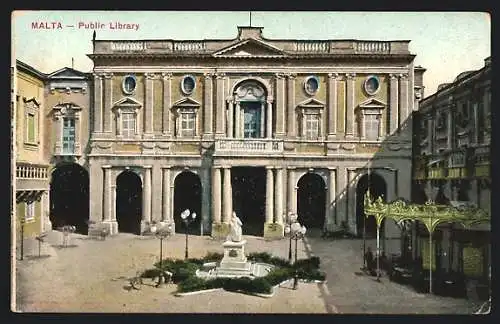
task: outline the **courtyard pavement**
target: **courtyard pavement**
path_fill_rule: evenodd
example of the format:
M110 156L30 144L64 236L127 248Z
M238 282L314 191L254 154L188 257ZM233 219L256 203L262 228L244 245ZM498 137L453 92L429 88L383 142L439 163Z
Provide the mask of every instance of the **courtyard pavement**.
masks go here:
M130 234L119 234L104 241L91 240L82 235L73 234L68 246L62 249L62 232L51 231L42 245L42 257L38 258L38 246L36 241L26 239L24 260L16 260L16 304L11 310L21 312L50 312L183 313L315 313L410 314L471 314L478 304L465 299L448 298L414 292L411 288L390 282L387 278L382 278L381 282L376 282L373 277L358 275L362 263L361 240L351 239L322 239L312 231L303 241L298 241L298 259L315 255L321 257L321 269L327 273L327 283L300 283L297 291L293 290L290 283L279 287L272 298L267 298L222 291L179 297L172 295L176 288L172 283L165 288L154 288L154 283L147 279L140 290L130 290L127 278L133 277L136 273L152 266L159 258L159 240L153 237L138 236ZM247 241L246 252L269 252L284 259L288 257L288 239L267 241L260 237L244 236ZM189 257L201 257L210 252L223 252L222 243L207 236L189 236ZM185 235L177 234L164 240L163 252L166 257L183 259L185 246Z

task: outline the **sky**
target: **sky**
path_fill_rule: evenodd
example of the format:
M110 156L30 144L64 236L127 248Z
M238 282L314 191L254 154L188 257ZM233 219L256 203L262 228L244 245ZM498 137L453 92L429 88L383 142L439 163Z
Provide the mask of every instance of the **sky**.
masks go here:
M424 75L425 97L435 92L439 84L453 81L457 75L464 71L477 70L484 66L484 59L491 55L491 18L488 13L478 12L306 12L252 11L252 26L264 27L263 34L264 38L295 39L350 39L373 40L410 40L410 52L416 55L415 64L427 69ZM92 23L105 27L96 29L97 39L234 39L237 35L237 26L249 26L249 11L224 11L220 12L202 11L20 11L13 11L12 18L13 58L18 59L45 73L50 73L66 66L71 67L73 57L75 69L87 72L92 70L92 62L86 55L92 52ZM138 24L137 29L110 29L110 23L126 24ZM50 28L53 21L55 28L45 29L32 28L35 22L47 22ZM58 28L57 23L61 24L62 28Z

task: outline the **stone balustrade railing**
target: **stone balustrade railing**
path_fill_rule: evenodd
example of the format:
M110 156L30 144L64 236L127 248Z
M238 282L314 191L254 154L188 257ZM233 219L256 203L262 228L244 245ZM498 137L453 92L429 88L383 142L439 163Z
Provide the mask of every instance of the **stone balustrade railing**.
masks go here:
M16 167L16 177L22 179L41 179L43 180L48 179L48 171L47 167L43 166L29 165L19 165L19 163Z
M391 46L390 42L373 42L363 41L359 41L354 43L354 49L356 53L378 53L389 54L391 50Z
M279 153L283 152L283 140L267 139L247 139L243 140L237 139L224 139L222 140L217 140L215 143L215 152L229 152L260 153Z
M461 167L465 166L466 160L465 152L461 151L456 151L458 152L454 152L450 153L448 162L448 166L451 167Z
M202 52L206 50L206 46L205 42L201 41L194 41L190 42L174 42L174 44L173 48L175 52Z

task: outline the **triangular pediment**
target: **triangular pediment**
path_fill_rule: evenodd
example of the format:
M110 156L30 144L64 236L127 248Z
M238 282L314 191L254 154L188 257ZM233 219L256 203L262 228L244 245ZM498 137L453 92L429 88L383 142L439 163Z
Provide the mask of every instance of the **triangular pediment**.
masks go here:
M193 108L200 107L201 105L200 103L190 98L183 98L173 103L172 107L176 107L178 108L182 107L189 108Z
M259 40L251 38L244 40L213 53L214 57L255 57L282 57L286 54L280 49L276 47Z
M63 109L80 110L83 109L75 103L71 102L63 102L65 103L60 103L53 107L53 109L55 109L59 110L65 108Z
M313 98L310 98L298 104L298 107L305 108L323 108L325 105L325 103Z
M376 109L382 109L386 107L386 103L374 98L370 98L370 99L364 101L359 104L360 109L361 108Z
M24 103L29 104L36 105L34 106L39 107L41 103L42 102L38 102L36 98L33 97L29 98L23 97L23 99Z
M47 76L48 79L75 79L79 80L87 78L86 74L80 71L67 67L66 67L52 73Z
M113 107L132 107L136 108L138 107L142 107L142 103L131 97L126 97L116 101L113 105Z

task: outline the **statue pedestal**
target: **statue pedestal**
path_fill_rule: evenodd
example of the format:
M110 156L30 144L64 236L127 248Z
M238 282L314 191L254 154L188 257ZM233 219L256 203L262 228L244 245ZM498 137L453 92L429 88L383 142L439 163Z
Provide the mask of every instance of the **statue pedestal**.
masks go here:
M227 241L223 243L224 251L224 255L219 267L217 269L217 276L225 276L229 277L246 276L250 275L251 271L251 263L247 261L244 250L246 244L246 240L241 240L243 241L237 242Z

